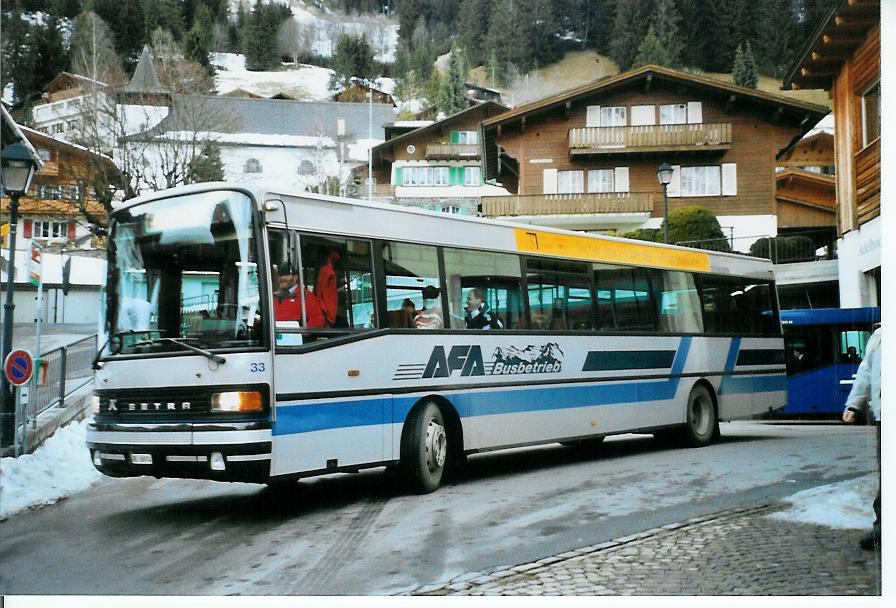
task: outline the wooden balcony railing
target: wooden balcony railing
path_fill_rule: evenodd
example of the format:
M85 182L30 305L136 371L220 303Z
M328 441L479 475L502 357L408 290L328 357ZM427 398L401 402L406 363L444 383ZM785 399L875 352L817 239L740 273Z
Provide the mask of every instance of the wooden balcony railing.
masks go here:
M649 213L653 211L653 193L647 192L627 193L556 194L544 194L505 196L485 196L481 198L483 215L487 217L501 217L527 215L561 215L584 214L635 213Z
M478 159L480 155L480 149L478 145L474 144L427 144L425 155L427 160L469 159Z
M854 161L855 171L856 217L859 224L864 223L880 215L881 181L881 158L880 139L878 138L855 154Z
M618 127L600 127L574 128L569 130L569 142L570 154L619 153L662 151L710 151L731 149L731 123L701 124L666 125Z

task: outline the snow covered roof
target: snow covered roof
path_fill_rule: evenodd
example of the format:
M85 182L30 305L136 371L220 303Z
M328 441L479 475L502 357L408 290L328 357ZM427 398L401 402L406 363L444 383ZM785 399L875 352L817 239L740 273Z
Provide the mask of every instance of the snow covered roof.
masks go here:
M18 142L23 143L36 164L38 171L42 169L44 163L31 143L24 134L22 130L24 128L17 124L8 112L5 106L0 105L0 110L2 110L2 128L0 132L2 132L2 148L10 144Z
M344 135L347 140L369 139L370 103L316 102L213 96L188 96L178 95L174 97L171 113L155 128L149 132L153 135L196 130L195 119L196 107L200 106L203 115L221 117L220 124L203 125L202 130L239 134L265 135L282 137L287 136L337 137L340 119L344 121ZM372 108L372 138L382 141L384 137L384 124L394 119L394 108L389 104L373 103Z

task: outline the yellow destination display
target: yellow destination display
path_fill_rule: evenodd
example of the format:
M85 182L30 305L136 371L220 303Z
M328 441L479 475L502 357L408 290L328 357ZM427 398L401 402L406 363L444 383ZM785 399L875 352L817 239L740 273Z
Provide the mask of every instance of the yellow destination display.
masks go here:
M629 243L572 235L568 235L525 229L515 229L515 237L518 250L524 252L547 254L603 262L683 270L709 272L710 268L709 255L698 251L684 251L643 245L635 242Z

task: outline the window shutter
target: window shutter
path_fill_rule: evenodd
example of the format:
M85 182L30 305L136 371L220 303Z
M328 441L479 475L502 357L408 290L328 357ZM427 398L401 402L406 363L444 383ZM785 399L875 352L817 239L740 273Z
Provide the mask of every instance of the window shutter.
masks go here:
M669 197L679 197L681 189L681 165L672 165L673 169L672 178L667 189Z
M463 185L463 167L449 167L449 185Z
M737 186L736 163L722 163L722 196L732 196L737 195Z
M451 130L449 136L449 143L452 144L458 144L459 142L459 132L454 130Z
M402 173L404 168L400 166L394 166L394 176L393 185L399 186L403 185L403 177Z
M702 102L687 102L687 122L690 124L697 124L702 123Z
M631 126L651 126L656 124L656 110L654 105L642 105L640 106L632 106L631 111Z
M545 169L543 172L543 194L557 194L557 169Z
M75 239L75 221L71 221L67 223L67 237L70 241Z
M31 219L25 219L23 222L23 238L28 239L32 238L32 227L33 223Z
M626 193L629 192L629 167L616 167L614 170L614 191Z
M600 106L588 106L586 114L586 127L600 127Z

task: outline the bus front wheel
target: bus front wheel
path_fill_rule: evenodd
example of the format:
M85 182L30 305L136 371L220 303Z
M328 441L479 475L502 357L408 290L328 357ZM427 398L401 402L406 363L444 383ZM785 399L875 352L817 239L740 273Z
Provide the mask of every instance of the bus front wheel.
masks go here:
M719 431L717 417L713 399L708 389L703 384L697 384L692 389L688 399L686 415L686 423L682 431L682 438L685 444L691 447L701 447L711 444L718 435Z
M417 493L429 493L437 489L441 482L449 452L448 437L443 415L439 407L434 402L426 402L412 417L407 423L409 427L403 437L401 464L410 488Z

